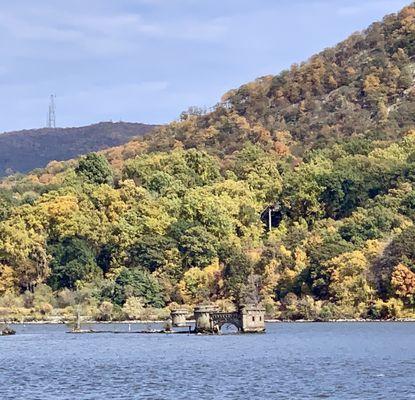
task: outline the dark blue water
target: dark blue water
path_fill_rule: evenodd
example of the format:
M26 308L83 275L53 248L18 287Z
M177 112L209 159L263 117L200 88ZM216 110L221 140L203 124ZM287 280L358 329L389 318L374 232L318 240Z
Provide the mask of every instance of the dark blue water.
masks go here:
M415 398L415 323L340 323L336 324L312 323L306 324L269 324L265 335L226 335L220 336L121 334L72 335L65 333L67 327L38 325L16 326L17 335L9 337L0 337L0 399L38 400L75 399L249 399L406 399ZM100 328L126 330L126 325L106 325Z

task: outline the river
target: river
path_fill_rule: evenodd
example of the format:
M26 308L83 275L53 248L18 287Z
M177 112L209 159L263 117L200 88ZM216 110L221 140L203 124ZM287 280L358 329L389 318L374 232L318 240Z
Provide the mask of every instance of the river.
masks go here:
M17 335L8 337L0 337L0 399L38 400L167 399L268 399L406 399L415 398L415 323L276 323L267 325L267 334L257 334L209 336L190 335L136 334L113 334L109 333L72 335L66 333L67 328L62 325L15 325ZM98 329L126 331L129 325L115 324L94 326ZM132 325L132 329L143 329L147 326Z

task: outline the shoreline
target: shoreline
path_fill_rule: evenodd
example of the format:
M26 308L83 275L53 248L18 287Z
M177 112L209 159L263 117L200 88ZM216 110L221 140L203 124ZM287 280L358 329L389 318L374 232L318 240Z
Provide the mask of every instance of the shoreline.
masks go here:
M384 320L380 319L341 319L321 321L322 320L289 320L267 319L266 318L265 323L272 324L288 323L293 324L318 323L395 323L415 322L415 318L401 318L399 319L388 319ZM134 320L130 321L126 320L120 321L106 321L86 320L82 321L82 325L94 324L98 325L119 324L127 325L130 324L161 324L167 322L164 320ZM9 325L62 325L73 324L73 321L67 320L41 320L39 321L20 321L0 322L0 324ZM188 320L188 324L193 324L195 320Z

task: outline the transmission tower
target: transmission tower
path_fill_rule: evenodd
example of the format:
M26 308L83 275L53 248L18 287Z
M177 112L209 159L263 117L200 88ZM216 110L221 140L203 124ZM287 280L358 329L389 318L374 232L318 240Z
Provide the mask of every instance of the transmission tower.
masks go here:
M55 100L56 96L55 95L51 95L50 97L50 101L49 106L47 118L47 127L52 128L56 128L56 111Z

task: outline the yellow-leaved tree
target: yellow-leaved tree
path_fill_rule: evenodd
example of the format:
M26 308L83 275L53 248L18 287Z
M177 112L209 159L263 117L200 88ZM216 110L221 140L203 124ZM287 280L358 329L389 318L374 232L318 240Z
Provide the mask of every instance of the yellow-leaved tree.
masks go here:
M190 268L184 275L182 279L179 283L179 291L183 299L186 303L191 304L212 300L216 300L219 296L223 287L223 283L222 268L219 264L218 260L215 260L212 264L202 269L197 267Z
M1 296L8 293L13 293L16 289L18 281L17 280L13 270L10 266L2 264L0 264L0 296Z
M363 310L373 295L374 290L370 285L368 279L368 262L362 251L354 251L342 254L328 261L327 264L330 274L329 293L331 297L338 305L341 309L345 317L351 317L355 316L353 310Z

